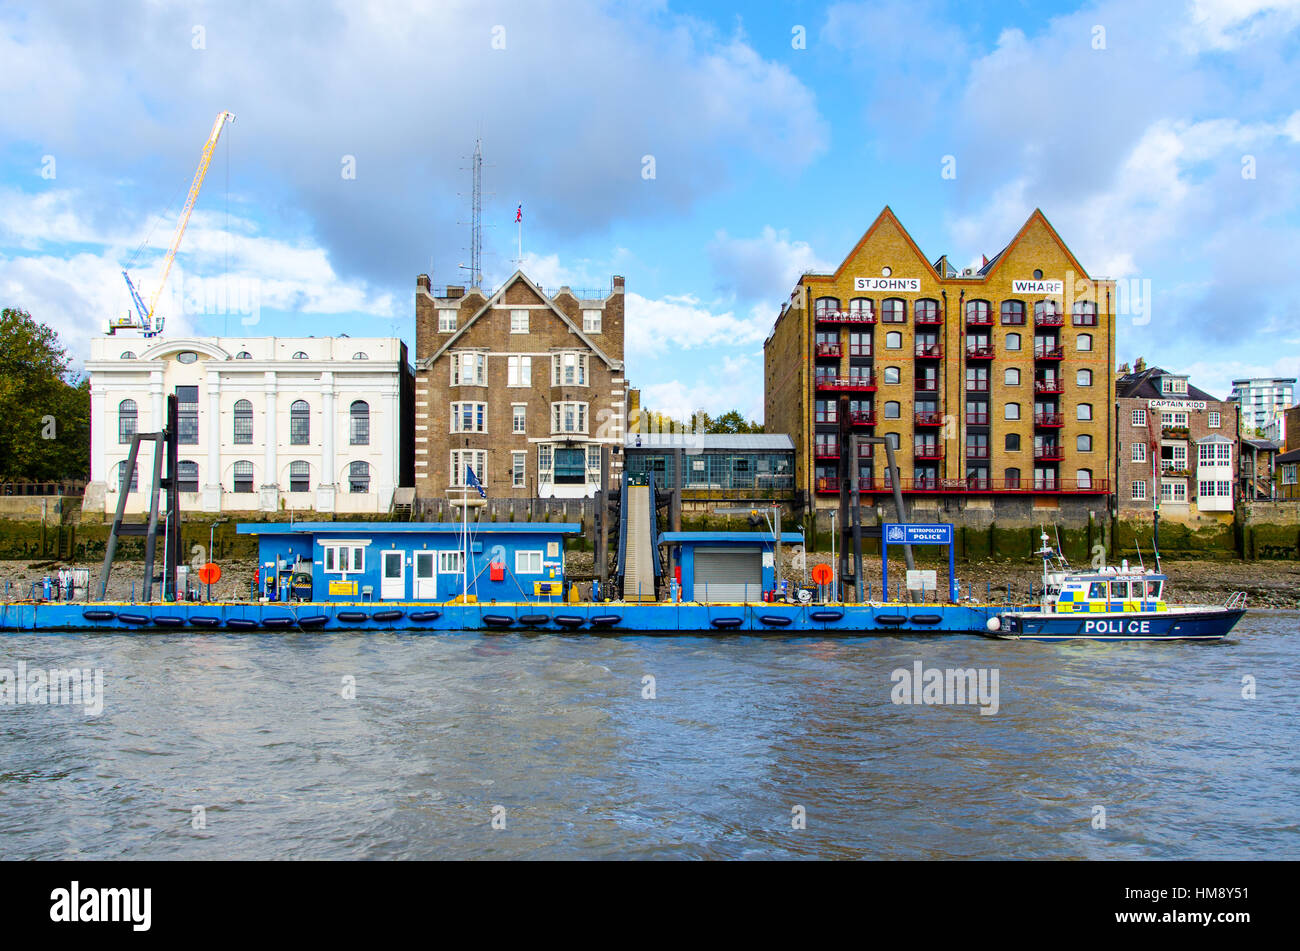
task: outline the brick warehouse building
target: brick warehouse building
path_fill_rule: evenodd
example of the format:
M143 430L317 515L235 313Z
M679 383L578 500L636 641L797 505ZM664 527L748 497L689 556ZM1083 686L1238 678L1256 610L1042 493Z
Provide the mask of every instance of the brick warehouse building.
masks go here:
M1109 495L1114 426L1114 282L1091 279L1039 210L1034 212L1009 244L983 267L956 271L943 256L931 264L887 206L833 274L805 274L800 278L765 344L765 425L768 432L790 433L795 445L795 485L818 510L835 507L841 481L850 476L846 439L853 432L894 439L904 494L914 497L914 508L950 507L1059 509L1063 498L1080 496L1087 507L1105 507ZM858 462L859 490L882 500L890 490L883 446L870 446Z
M434 291L427 275L418 275L416 297L415 475L418 498L458 497L467 466L472 466L492 498L579 498L592 496L599 482L601 446L610 446L611 483L619 470L626 417L626 386L624 372L624 278L615 276L607 293L577 292L565 287L549 295L518 270L494 293L452 286Z
M1238 408L1234 402L1219 400L1189 383L1188 376L1145 365L1140 358L1131 370L1121 366L1116 385L1117 405L1116 455L1117 471L1117 507L1122 517L1150 516L1159 497L1161 517L1185 522L1202 515L1218 520L1232 520L1239 465Z

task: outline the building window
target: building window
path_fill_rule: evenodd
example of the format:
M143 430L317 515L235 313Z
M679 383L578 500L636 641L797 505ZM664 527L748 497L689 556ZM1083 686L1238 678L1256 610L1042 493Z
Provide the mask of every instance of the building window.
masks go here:
M307 401L298 400L292 403L290 409L290 445L308 445L310 441L310 410Z
M233 443L237 445L247 445L253 443L253 413L251 401L241 399L235 403L233 414Z
M128 360L138 358L134 352L128 350L123 352L120 356L120 359Z
M1187 483L1183 480L1162 480L1160 488L1161 500L1170 502L1183 503L1187 502Z
M1020 385L1020 370L1016 368L1007 368L1004 372L1004 385Z
M357 399L350 406L350 445L370 445L370 417L368 403Z
M601 446L596 444L589 444L586 448L586 457L587 481L591 483L599 484L601 472Z
M885 438L889 444L895 451L899 450L901 444L900 435L897 433L885 433ZM886 468L886 472L888 473L888 468Z
M247 351L241 351L237 353L235 358L241 360L248 360L252 358L250 353Z
M117 471L118 475L117 482L118 491L122 491L125 477L126 461L125 460L118 462ZM127 494L138 491L138 465L131 471L130 483Z
M1090 352L1092 349L1092 335L1084 333L1077 336L1076 341L1076 349L1080 352Z
M513 433L518 434L526 433L526 406L523 404L514 404L512 407L512 429Z
M1198 464L1204 466L1232 466L1232 446L1227 443L1203 443L1198 446Z
M902 334L896 331L892 331L885 334L885 349L902 349Z
M1296 485L1298 481L1298 476L1300 476L1300 464L1291 463L1282 465L1282 485Z
M900 381L900 371L898 367L885 367L883 371L883 380L885 384L898 384Z
M470 352L452 353L452 358L450 362L452 386L465 385L482 386L486 384L486 354Z
M1175 412L1161 412L1161 427L1187 427L1189 419L1187 412L1179 411Z
M1092 471L1089 469L1080 469L1076 471L1076 487L1080 489L1086 489L1091 488L1091 481Z
M1140 442L1131 444L1131 461L1134 463L1145 463L1147 460L1147 444Z
M348 574L365 572L365 547L360 545L327 545L322 547L324 572Z
M871 299L867 298L855 298L850 300L849 311L850 316L865 320L870 320L873 312Z
M1095 326L1097 322L1097 310L1095 302L1089 301L1076 301L1073 305L1073 326Z
M1019 468L1013 467L1004 470L1004 480L1006 488L1019 488L1021 475Z
M836 298L830 297L817 298L814 305L815 313L818 317L837 313L840 309L840 301Z
M487 433L486 420L486 403L478 402L452 402L451 407L451 433Z
M1131 416L1131 422L1134 427L1145 427L1147 424L1146 413L1146 409L1133 409Z
M1076 376L1076 384L1079 386L1092 386L1092 371L1089 369L1078 369Z
M355 352L352 357L353 360L369 360L368 354L361 352Z
M292 355L292 359L297 360L304 360L308 359L308 354L303 351L297 351Z
M1076 437L1076 449L1080 452L1092 452L1092 436L1087 434L1081 434Z
M449 333L454 332L457 326L458 310L451 308L438 308L438 332L443 333Z
M438 573L443 574L450 574L461 575L464 570L464 552L457 550L438 551Z
M1021 438L1019 434L1015 433L1007 433L1005 436L1004 446L1006 451L1011 452L1020 451L1021 445Z
M513 334L527 334L529 331L529 314L527 310L511 310L510 315L510 332Z
M1020 413L1020 405L1014 402L1005 404L1004 411L1004 418L1007 420L1018 420L1021 418Z
M1011 351L1017 351L1021 350L1021 334L1012 332L1006 335L1006 350Z
M1092 419L1092 405L1087 403L1079 403L1076 408L1076 418L1079 420L1087 421Z
M1216 411L1209 411L1207 424L1208 428L1219 428L1221 424L1221 414Z
M1023 301L1017 300L1006 300L1001 303L1001 324L1006 325L1023 325L1025 321L1025 305Z
M365 461L357 460L350 463L348 479L350 493L357 494L369 493L370 484L370 467Z
M583 318L583 329L584 333L593 334L600 334L602 331L602 311L598 310L583 310L582 314Z
M526 451L512 451L511 455L512 461L512 487L520 488L525 486L526 469Z
M900 418L900 403L896 401L887 401L884 405L884 418L889 419L896 419Z
M587 386L587 377L588 357L586 353L568 352L552 354L552 386Z
M586 452L581 448L568 448L554 447L553 480L555 484L581 485L587 481L586 461Z
M1147 482L1144 480L1134 480L1131 484L1131 500L1136 501L1144 501L1147 497Z
M587 404L580 402L557 402L552 404L552 433L587 433Z
M548 444L539 444L538 449L538 483L544 485L550 484L553 480L553 447Z
M178 444L197 445L199 440L198 411L198 386L177 386L176 391L178 406Z
M906 302L898 298L889 298L882 301L881 314L881 318L882 322L904 323L906 319Z
M129 444L138 430L138 409L135 401L128 399L120 402L118 411L119 433L119 444Z
M991 323L991 306L989 302L985 300L971 300L966 303L966 318L969 323L982 324L987 324Z
M196 462L188 460L180 460L178 464L177 479L177 492L183 492L194 493L198 492L198 466Z
M233 492L238 493L252 493L254 489L254 467L252 461L242 460L234 463L233 470Z
M485 450L451 450L451 486L460 487L468 485L466 473L471 467L482 485L486 485L487 481L486 468L487 454Z
M531 387L531 356L508 356L507 361L507 387Z
M515 575L540 575L542 571L542 560L543 554L541 550L528 551L516 550L515 555Z
M294 492L306 492L310 490L309 475L310 471L308 462L300 460L290 462L289 475L290 482L289 491Z

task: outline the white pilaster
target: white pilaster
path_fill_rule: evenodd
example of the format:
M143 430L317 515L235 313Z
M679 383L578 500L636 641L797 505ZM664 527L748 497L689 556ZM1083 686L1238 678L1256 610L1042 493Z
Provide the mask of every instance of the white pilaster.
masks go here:
M208 401L208 417L206 421L207 447L206 473L202 489L202 507L205 512L219 512L221 508L221 482L220 447L223 422L220 407L221 383L218 369L214 367L207 368L206 382Z
M278 407L277 403L278 385L276 371L266 371L264 376L265 416L265 441L262 483L259 492L259 508L263 511L277 511L279 507L278 462Z
M318 511L333 512L335 507L336 481L336 462L335 441L338 424L335 402L335 385L333 371L322 371L320 389L322 400L322 440L321 461L317 478L316 495L316 507Z

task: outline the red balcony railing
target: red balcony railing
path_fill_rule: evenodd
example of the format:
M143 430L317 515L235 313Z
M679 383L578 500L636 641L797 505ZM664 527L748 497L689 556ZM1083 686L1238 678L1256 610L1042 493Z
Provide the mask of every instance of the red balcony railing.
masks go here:
M860 411L856 412L849 412L848 417L848 421L851 426L874 426L876 423L876 416L874 412L869 412Z
M1034 384L1035 393L1054 394L1059 394L1064 392L1064 383L1062 379L1046 379L1044 380L1036 380Z
M1060 346L1049 347L1047 346L1040 346L1035 348L1035 359L1042 360L1059 360L1064 358L1064 348Z
M1035 326L1042 327L1060 327L1064 325L1064 313L1058 313L1036 312L1034 318Z
M942 459L943 453L943 447L938 443L921 442L914 444L913 456L915 459L932 460Z
M967 392L989 392L989 381L986 379L967 379L965 386Z
M1072 479L1004 479L972 478L966 479L904 478L900 480L900 489L906 493L946 493L1071 494L1108 494L1109 482L1105 479L1082 480ZM859 479L859 492L891 492L891 484L885 479L865 479ZM824 477L816 480L815 491L820 494L839 492L840 479L832 477Z
M967 314L967 318L966 322L968 326L991 326L993 323L993 316L991 311L984 313L978 313L972 312Z
M1034 422L1036 426L1055 427L1063 426L1064 421L1064 417L1061 413L1047 412L1039 412L1034 414Z
M831 493L838 493L842 482L838 477L821 477L816 480L815 491L820 494ZM858 491L865 492L879 488L877 481L869 478L858 478Z
M915 356L919 358L942 358L943 354L943 349L942 344L930 344L932 345L920 344L915 345Z
M867 311L858 311L854 312L838 310L825 310L814 313L817 322L832 324L875 324L877 320L875 313Z
M967 444L965 454L967 459L972 460L983 460L989 458L989 447L986 445L973 445Z
M989 414L986 412L967 412L966 417L967 425L985 426L989 424Z
M990 345L980 345L976 346L967 346L966 351L968 359L977 359L981 360L992 359L994 356L994 348Z
M1048 444L1035 446L1034 451L1034 459L1038 461L1062 461L1064 458L1064 446Z
M838 459L840 456L840 448L838 442L818 442L814 444L814 456L819 459Z
M842 356L842 348L840 344L836 343L817 343L815 349L815 355L818 357L835 357L837 358Z
M937 378L933 378L917 377L914 382L915 391L920 392L937 392L939 388L939 382Z
M914 318L915 324L923 326L942 325L942 314L937 310L932 313L917 313Z
M872 391L876 390L876 384L873 376L869 375L833 376L827 375L820 375L815 378L816 389L827 391L851 391L855 392Z
M920 426L941 426L943 423L943 414L939 412L927 411L915 412L915 425Z

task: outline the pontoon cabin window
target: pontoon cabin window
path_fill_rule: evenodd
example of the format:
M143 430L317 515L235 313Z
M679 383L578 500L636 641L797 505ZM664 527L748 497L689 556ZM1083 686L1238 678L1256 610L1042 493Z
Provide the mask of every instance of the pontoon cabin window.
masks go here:
M336 545L325 545L323 551L324 571L328 573L340 573L344 574L364 571L364 546Z
M1096 581L1090 583L1088 597L1095 600L1102 600L1106 599L1107 586L1105 581Z

